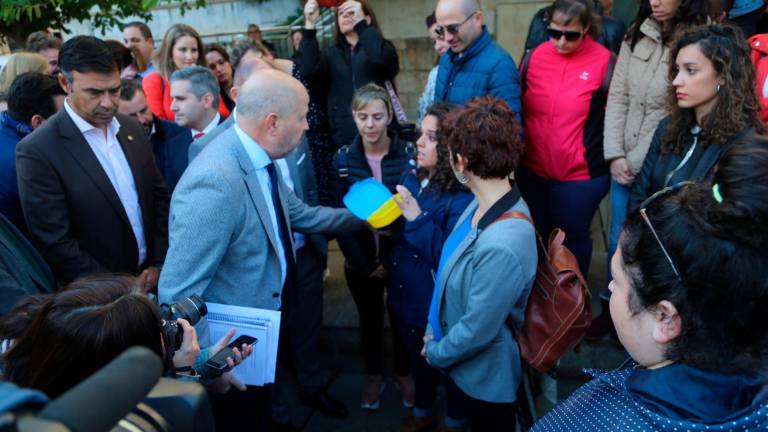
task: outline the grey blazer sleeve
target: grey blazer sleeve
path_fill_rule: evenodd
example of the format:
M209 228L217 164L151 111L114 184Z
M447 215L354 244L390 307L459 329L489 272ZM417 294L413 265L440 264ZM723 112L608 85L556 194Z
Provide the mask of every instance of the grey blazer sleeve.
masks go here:
M472 272L470 287L465 313L443 338L439 342L431 341L426 344L427 358L434 367L447 369L462 361L472 357L493 343L518 297L525 291L525 282L519 259L509 246L500 241L491 241L479 244L473 254L472 263L465 269ZM462 276L455 275L461 279L465 280Z
M312 234L317 233L338 234L353 231L359 229L363 222L356 218L349 210L319 206L308 206L300 199L296 195L292 190L280 182L282 197L290 218L290 223L292 228L299 232Z
M193 294L202 295L210 284L229 245L228 241L234 230L240 213L235 200L231 195L232 185L222 177L213 172L207 172L193 175L178 188L173 195L169 223L169 231L170 247L160 276L158 294L161 302L170 302Z

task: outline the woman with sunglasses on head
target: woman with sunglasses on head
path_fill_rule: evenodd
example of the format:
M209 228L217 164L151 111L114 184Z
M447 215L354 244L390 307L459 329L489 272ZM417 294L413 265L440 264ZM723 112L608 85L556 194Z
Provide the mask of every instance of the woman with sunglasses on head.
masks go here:
M427 108L421 126L421 135L417 142L416 167L405 174L397 187L401 199L395 198L396 202L401 208L406 221L404 230L398 236L389 261L390 274L387 300L394 314L394 323L404 341L410 357L412 373L415 386L415 399L413 411L403 422L400 432L413 432L426 430L434 426L436 419L432 411L441 374L427 364L421 354L428 312L434 285L434 277L444 242L461 214L474 197L453 175L446 145L437 141L440 123L455 106L444 103L436 103ZM464 420L461 395L451 380L446 377L446 415L445 424L447 428L462 429Z
M697 180L709 177L723 152L742 136L751 132L763 133L763 126L759 118L760 105L755 90L755 73L750 58L750 49L739 28L726 25L712 25L696 28L682 35L675 43L670 55L669 89L667 93L667 102L671 110L671 115L663 120L657 129L641 171L633 186L630 199L630 208L634 208L650 195L667 186L686 180Z
M155 53L154 64L156 68L154 72L146 76L142 81L142 85L149 107L154 115L166 120L174 121L175 116L170 107L172 101L170 93L170 78L174 71L196 65L205 66L203 54L203 44L198 32L190 26L183 24L175 24L167 30L159 49ZM227 118L230 112L221 98L218 109L222 118Z
M335 150L352 142L358 132L349 109L355 91L369 83L374 83L384 88L387 81L393 82L399 70L399 61L395 46L388 40L383 38L378 23L368 0L348 0L335 9L336 17L335 36L333 45L321 52L315 30L320 18L320 10L317 0L308 0L304 9L306 27L300 45L298 62L303 77L313 82L323 83L327 99L326 109Z
M540 233L546 237L555 228L562 228L566 233L565 244L577 257L582 274L587 274L592 253L591 222L599 204L608 191L610 179L608 167L603 158L603 138L604 112L614 59L610 51L595 40L599 34L599 17L593 13L591 0L556 0L551 7L548 31L551 43L539 45L521 63L521 74L526 148L516 178L523 196L530 207L533 218Z
M768 142L762 137L752 136L744 143L734 147L723 156L713 183L679 184L662 190L647 200L627 218L616 253L613 257L610 308L620 341L632 358L617 370L605 373L592 372L594 378L533 426L533 432L646 430L663 431L768 430L768 304L768 254L766 250L768 217Z
M667 115L664 97L667 87L669 46L676 31L708 22L709 0L642 0L636 17L630 24L622 44L611 83L605 116L604 157L609 164L611 179L610 193L611 211L609 258L615 249L620 228L627 212L630 192L636 176L641 168L658 123ZM607 334L612 328L607 310L610 293L606 288L601 294L602 314L593 321L587 337L597 337Z
M536 271L537 258L535 234L528 215L528 209L517 187L509 177L517 167L523 148L520 128L507 104L501 100L487 96L471 100L465 107L450 112L441 124L437 139L448 147L450 163L458 182L469 188L475 198L459 218L442 247L422 354L430 365L448 374L463 394L465 411L471 431L514 431L516 426L515 405L521 378L521 361L519 349L512 330L506 323L510 318L518 328L522 327L525 309Z

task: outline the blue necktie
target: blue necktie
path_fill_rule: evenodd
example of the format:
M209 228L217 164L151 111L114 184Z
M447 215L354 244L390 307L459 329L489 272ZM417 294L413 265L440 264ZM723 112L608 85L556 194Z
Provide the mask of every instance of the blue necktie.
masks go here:
M286 276L282 296L282 310L285 311L286 307L291 305L292 297L293 280L296 270L296 265L292 249L291 236L287 221L285 219L283 209L279 195L278 186L278 177L274 162L266 166L269 175L271 186L271 194L279 231L280 240L283 247L283 251L286 263Z

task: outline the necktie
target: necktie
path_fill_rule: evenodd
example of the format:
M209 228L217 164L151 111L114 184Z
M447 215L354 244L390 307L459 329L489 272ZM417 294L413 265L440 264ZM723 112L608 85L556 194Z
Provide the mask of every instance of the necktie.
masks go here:
M194 134L193 139L196 140L200 138L206 134L202 132L197 132L199 133Z
M271 194L279 231L280 240L283 247L283 251L286 263L286 276L282 296L282 310L284 311L290 305L293 285L293 280L296 269L296 265L291 244L291 236L287 221L285 219L282 205L279 197L278 186L278 177L274 163L270 163L267 167L271 185Z

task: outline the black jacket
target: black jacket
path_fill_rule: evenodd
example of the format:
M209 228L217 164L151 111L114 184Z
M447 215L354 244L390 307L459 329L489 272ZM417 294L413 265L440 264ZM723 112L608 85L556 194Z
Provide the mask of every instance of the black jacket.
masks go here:
M372 231L366 227L362 227L356 232L337 236L337 240L346 260L346 265L360 273L369 274L380 264L385 263L395 243L395 236L379 235L379 256L376 256L375 240ZM352 185L359 181L373 177L372 172L366 158L360 137L356 136L352 144L341 146L334 159L334 165L335 175L331 175L331 187L334 192L334 207L344 207L342 199ZM415 152L413 144L400 140L394 133L390 133L391 142L389 152L382 160L382 176L383 184L394 194L402 176L411 164ZM398 231L402 229L402 217L385 229L389 231Z
M695 148L686 164L676 170L693 143L693 135L689 130L683 139L685 143L681 153L661 153L662 141L671 121L671 116L667 116L659 124L657 128L641 170L636 179L631 192L628 210L634 210L648 197L667 186L671 186L684 181L699 181L711 177L715 166L724 152L729 148L741 137L753 131L751 129L745 130L732 137L725 146L715 145L707 145L699 138Z
M618 56L624 35L626 29L624 23L614 18L603 15L597 8L602 20L600 36L597 41ZM525 44L525 52L527 53L542 43L548 41L550 38L547 32L548 23L547 16L547 9L552 6L548 6L539 10L534 16L530 24L528 33Z
M58 282L65 284L81 276L93 273L116 272L137 274L142 269L138 268L138 247L130 222L118 195L96 156L66 110L62 109L18 144L16 154L18 180L21 203L32 240L53 271ZM135 119L117 113L120 127L117 137L131 170L140 206L147 251L144 267L163 263L168 246L168 226L169 192L155 163L146 132Z
M357 132L352 116L351 105L354 92L359 88L371 82L384 86L386 81L393 81L399 70L399 61L397 52L393 44L382 37L378 31L363 21L354 26L360 40L354 49L343 39L321 53L315 30L303 30L303 38L300 46L298 63L301 67L302 76L316 83L324 82L327 89L327 102L326 107L333 141L337 149L353 141Z

